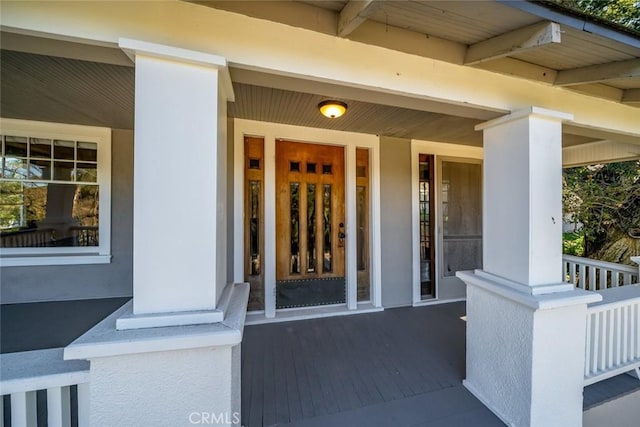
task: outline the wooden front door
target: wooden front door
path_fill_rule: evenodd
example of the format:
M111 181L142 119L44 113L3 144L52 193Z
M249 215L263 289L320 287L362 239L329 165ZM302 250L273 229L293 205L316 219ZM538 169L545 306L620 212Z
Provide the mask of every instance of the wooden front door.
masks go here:
M282 308L345 303L345 220L344 197L345 176L344 163L344 148L335 146L320 145L278 140L276 144L276 308Z

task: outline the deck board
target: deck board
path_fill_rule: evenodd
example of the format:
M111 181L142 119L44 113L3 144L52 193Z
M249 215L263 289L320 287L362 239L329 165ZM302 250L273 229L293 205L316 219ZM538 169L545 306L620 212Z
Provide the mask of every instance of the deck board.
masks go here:
M498 426L503 424L461 385L465 367L465 323L460 318L465 312L465 303L451 303L429 307L390 309L377 313L248 326L245 329L242 354L244 371L242 377L243 399L250 397L242 422L245 427L282 426L381 426L456 425L477 418L480 425Z

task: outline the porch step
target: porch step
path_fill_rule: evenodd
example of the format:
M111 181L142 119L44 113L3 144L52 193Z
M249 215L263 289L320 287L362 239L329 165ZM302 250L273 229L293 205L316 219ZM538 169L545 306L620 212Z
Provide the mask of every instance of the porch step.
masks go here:
M309 418L284 424L273 424L278 427L356 427L360 426L373 427L445 427L468 426L481 427L504 426L502 422L461 385L459 385L402 399L394 400L350 410L313 418Z

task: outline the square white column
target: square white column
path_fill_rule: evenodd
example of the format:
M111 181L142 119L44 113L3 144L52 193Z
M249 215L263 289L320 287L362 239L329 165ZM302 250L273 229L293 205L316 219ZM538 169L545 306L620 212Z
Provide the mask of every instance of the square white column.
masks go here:
M585 340L587 304L602 299L599 294L579 290L564 282L562 275L562 206L561 202L562 146L562 121L571 119L572 115L532 107L477 126L484 134L483 270L456 274L467 284L467 364L465 386L509 426L580 426L582 422L582 396L584 380Z
M219 56L121 38L120 47L135 60L134 201L133 298L133 314L118 320L118 329L206 323L222 321L222 313L216 309L217 300L226 284L219 270L225 268L227 258L217 253L220 249L219 237L224 238L225 225L218 218L225 209L219 209L220 194L224 189L226 170L220 170L220 146L226 146L226 102L233 94L225 59Z

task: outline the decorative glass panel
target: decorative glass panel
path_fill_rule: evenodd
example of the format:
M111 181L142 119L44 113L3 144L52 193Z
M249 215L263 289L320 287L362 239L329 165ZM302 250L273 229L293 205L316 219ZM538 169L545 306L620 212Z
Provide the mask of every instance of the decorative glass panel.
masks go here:
M260 181L249 181L249 257L250 259L249 274L255 276L260 275L261 268L260 251L260 242L259 238L260 230L260 203L261 185Z
M27 157L27 138L25 137L5 136L5 156Z
M31 159L29 165L29 179L51 180L51 160L37 160Z
M367 259L365 250L366 238L366 207L367 203L366 187L362 186L357 186L356 190L357 196L357 263L357 268L361 271L365 270L367 265Z
M69 141L55 140L54 143L54 158L57 160L69 160L73 161L75 158L75 144L73 141Z
M51 140L47 139L37 138L30 138L30 142L29 151L31 158L39 158L50 159L52 152L52 144Z
M322 165L322 173L324 174L328 174L328 175L332 174L332 165L330 164L324 164L326 165Z
M260 159L254 158L250 158L249 161L249 169L253 169L258 170L260 169Z
M331 208L331 184L324 184L323 187L322 201L323 207L323 272L332 272L332 230L331 223L332 225ZM323 165L323 170L324 168L326 165Z
M74 171L74 162L63 162L55 161L54 164L54 169L53 180L60 181L73 181Z
M307 272L317 272L316 240L316 185L309 183L307 186Z
M85 142L78 142L77 153L77 160L85 162L97 162L97 144L93 143Z
M309 173L316 173L316 163L312 163L308 162L306 165L306 172Z
M99 242L98 230L99 220L99 188L95 185L77 185L16 181L2 181L0 187L0 247L10 248L29 247L51 247L98 246ZM70 212L60 207L71 206Z
M78 163L76 167L76 181L83 182L97 182L97 164L93 163Z
M433 156L421 154L419 158L419 222L420 244L420 270L421 296L426 297L432 297L434 292L432 277L433 268L432 261L432 253L433 247L432 242L431 229L432 225L431 204L432 194L431 170L433 163Z
M300 172L300 162L292 162L294 161L290 162L290 172Z
M300 274L300 234L299 236L300 228L300 183L290 183L290 231L291 229L290 246L291 257L290 266L290 272L293 274Z

